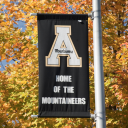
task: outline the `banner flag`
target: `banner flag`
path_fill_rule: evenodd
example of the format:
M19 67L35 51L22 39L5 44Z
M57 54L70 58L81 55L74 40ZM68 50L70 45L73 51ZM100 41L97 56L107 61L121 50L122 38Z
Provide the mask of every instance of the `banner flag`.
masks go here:
M89 87L89 77L88 44L88 15L72 14L37 14L38 24L38 38L39 60L39 113L38 117L55 117L84 118L90 118L90 110Z

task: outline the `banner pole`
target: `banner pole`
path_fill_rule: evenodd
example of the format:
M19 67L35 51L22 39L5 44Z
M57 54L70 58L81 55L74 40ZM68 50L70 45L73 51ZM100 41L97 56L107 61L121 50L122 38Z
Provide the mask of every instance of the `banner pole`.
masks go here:
M37 16L37 13L30 13L30 16Z
M105 109L105 102L104 85L104 80L103 67L103 63L102 46L102 38L101 21L101 5L100 0L93 0L93 10L92 14L93 24L93 38L94 54L94 73L95 89L95 107L96 113L95 111L96 116L95 118L96 124L96 128L106 128L106 124Z
M31 118L38 118L38 115L31 115Z
M37 13L30 13L30 16L37 16ZM88 17L92 17L92 13L90 13L89 12ZM75 14L74 13L74 15L75 15Z
M95 114L90 114L90 118L95 119ZM31 118L38 118L38 115L31 115Z

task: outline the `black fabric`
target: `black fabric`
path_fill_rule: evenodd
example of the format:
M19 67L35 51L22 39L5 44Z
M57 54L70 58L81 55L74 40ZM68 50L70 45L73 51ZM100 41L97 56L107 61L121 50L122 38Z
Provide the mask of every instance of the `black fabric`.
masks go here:
M39 117L64 117L85 118L90 118L90 114L89 87L89 71L88 50L88 16L86 15L82 15L52 14L39 14L37 15L38 23L38 38L39 60ZM60 67L52 67L46 66L46 56L48 56L52 47L56 37L55 32L55 25L71 26L71 34L70 36L76 50L79 57L82 57L82 67L67 67L67 56L60 56ZM73 82L57 82L56 79L56 75L59 76L71 76L71 81ZM64 89L65 85L67 87L74 87L74 93L64 93ZM66 104L62 104L62 98L66 99L70 98L71 99L72 97L72 104L66 102ZM53 101L50 102L49 98L59 98L55 104L52 103ZM55 86L57 87L60 86L60 92L56 93L53 91ZM42 97L47 98L49 102L47 103L43 103L42 105ZM82 105L82 98L86 98L86 103ZM79 101L78 103L78 98L80 98L81 102ZM82 22L78 22L78 20L82 20Z

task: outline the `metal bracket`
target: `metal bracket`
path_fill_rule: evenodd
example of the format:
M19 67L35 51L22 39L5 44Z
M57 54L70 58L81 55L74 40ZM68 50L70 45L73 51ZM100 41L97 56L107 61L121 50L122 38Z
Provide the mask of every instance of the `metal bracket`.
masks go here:
M90 13L88 13L88 17L90 17L92 21L94 18L94 12L93 11Z
M94 18L94 12L101 12L101 10L95 10L97 11L92 11L91 14L91 20L95 20L93 19L99 16L95 16ZM101 19L101 16L100 17Z
M95 116L96 118L95 114L91 114L90 117L95 120Z
M94 20L94 11L92 11L92 15L91 20Z
M92 17L92 12L90 13L88 13L88 17Z

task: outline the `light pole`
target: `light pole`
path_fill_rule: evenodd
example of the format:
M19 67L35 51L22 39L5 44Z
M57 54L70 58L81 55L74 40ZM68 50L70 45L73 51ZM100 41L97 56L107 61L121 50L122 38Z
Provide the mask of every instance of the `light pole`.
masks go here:
M102 45L102 38L101 21L101 7L100 0L93 0L93 10L92 14L93 22L93 38L94 54L94 72L95 94L95 105L96 113L95 117L96 123L96 128L106 128L106 124L105 109L105 102L104 85L104 81L103 66L103 62Z

